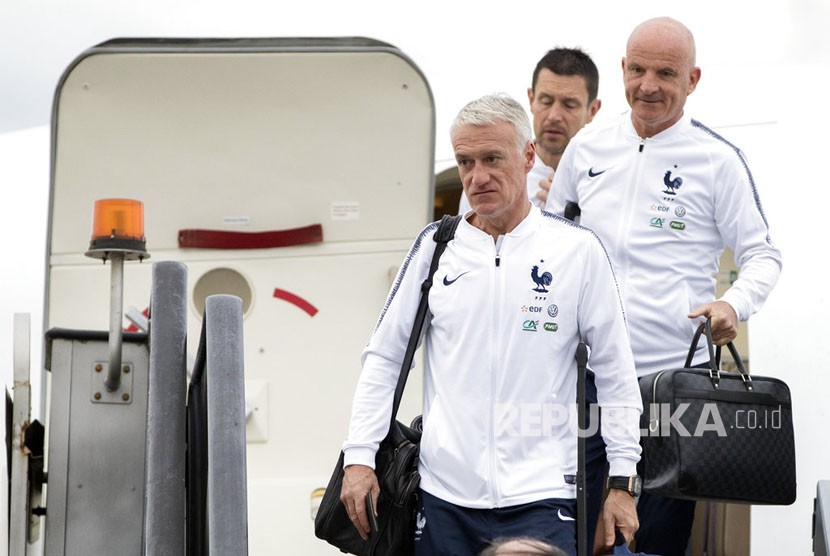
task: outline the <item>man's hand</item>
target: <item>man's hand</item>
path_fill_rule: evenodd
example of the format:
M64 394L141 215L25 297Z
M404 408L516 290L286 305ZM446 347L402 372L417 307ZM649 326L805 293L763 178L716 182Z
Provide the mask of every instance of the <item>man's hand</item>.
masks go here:
M544 209L546 205L549 193L554 175L554 172L551 172L547 179L543 179L539 181L539 187L542 189L536 193L536 197L541 201L541 207Z
M347 510L348 516L365 541L372 530L366 510L366 503L365 499L368 492L372 493L375 509L377 505L377 500L380 489L374 470L369 467L361 465L350 465L345 468L340 498Z
M724 301L715 301L700 306L692 310L688 317L693 319L701 317L707 317L711 319L711 329L713 342L717 345L725 345L736 338L738 330L738 319L735 311L730 304Z
M635 499L628 492L618 489L609 489L608 494L604 503L601 518L604 529L604 539L606 548L613 548L615 541L615 529L620 530L625 538L626 543L630 543L639 527L639 523L636 510Z

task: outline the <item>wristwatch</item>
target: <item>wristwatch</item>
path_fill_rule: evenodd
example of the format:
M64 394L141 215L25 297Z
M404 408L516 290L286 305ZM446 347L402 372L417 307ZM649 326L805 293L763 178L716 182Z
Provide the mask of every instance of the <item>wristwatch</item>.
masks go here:
M610 489L618 489L626 491L633 497L638 496L641 492L642 482L640 476L635 475L635 476L608 476L607 487Z

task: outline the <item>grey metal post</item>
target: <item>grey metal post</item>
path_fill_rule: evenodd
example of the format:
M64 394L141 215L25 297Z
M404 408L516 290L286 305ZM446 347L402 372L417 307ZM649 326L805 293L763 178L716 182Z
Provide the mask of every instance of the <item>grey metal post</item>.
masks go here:
M208 427L208 540L210 556L243 556L248 554L247 515L246 432L242 320L242 302L237 296L215 295L207 298L205 307L206 331L206 364Z
M110 253L111 274L110 297L109 361L108 371L105 381L105 386L109 392L114 392L119 389L121 372L122 352L123 293L124 273L124 255L119 252Z
M151 309L148 403L147 414L147 436L144 523L145 556L183 555L185 550L185 418L187 378L186 372L187 306L187 268L183 263L168 261L154 264L150 305Z
M11 460L9 464L12 470L9 506L9 556L25 556L27 549L29 512L27 492L28 476L28 458L23 444L26 427L30 419L30 314L15 313L14 317L13 366L14 387Z

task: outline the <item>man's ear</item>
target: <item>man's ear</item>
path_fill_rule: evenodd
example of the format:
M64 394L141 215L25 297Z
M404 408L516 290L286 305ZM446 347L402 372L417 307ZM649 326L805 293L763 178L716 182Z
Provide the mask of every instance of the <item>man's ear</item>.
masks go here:
M588 124L590 123L599 111L601 107L601 100L597 98L592 101L589 106Z
M701 76L701 71L699 67L695 67L690 70L689 77L689 86L687 92L687 96L691 94L696 88Z
M526 160L525 169L525 173L528 173L532 168L534 164L536 155L535 150L535 145L533 141L528 141L525 148L525 156Z

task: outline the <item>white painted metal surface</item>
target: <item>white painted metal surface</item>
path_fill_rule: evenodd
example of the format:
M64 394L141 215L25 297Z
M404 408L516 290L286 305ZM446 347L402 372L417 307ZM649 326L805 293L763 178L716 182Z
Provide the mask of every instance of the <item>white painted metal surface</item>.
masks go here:
M359 371L359 358L391 285L390 272L398 267L417 232L431 219L433 194L434 108L429 85L415 65L394 47L366 39L308 40L241 41L233 44L210 42L117 42L89 51L68 69L56 92L46 314L48 326L106 330L109 270L85 256L95 199L124 197L143 201L147 247L154 261L177 260L188 264L189 346L193 356L198 342L202 308L207 295L225 293L241 297L244 310L246 392L251 412L247 427L248 500L251 554L292 553L308 555L338 553L313 535L311 492L326 485L347 430L352 395ZM237 232L281 230L320 223L324 242L288 247L245 250L181 249L178 245L179 230L192 228ZM151 264L127 263L124 270L124 307L146 308L150 295ZM420 379L415 377L402 417L418 412Z

